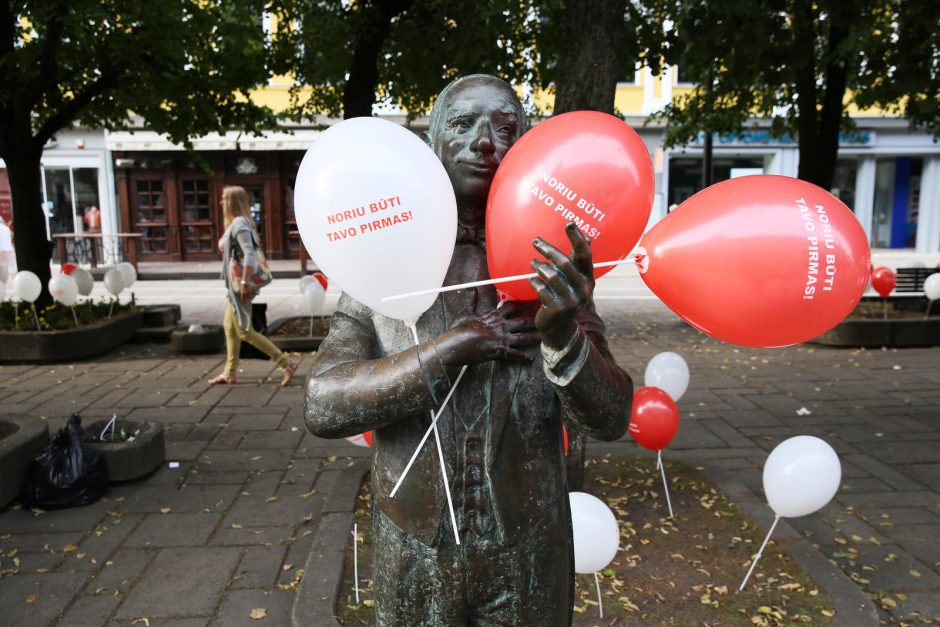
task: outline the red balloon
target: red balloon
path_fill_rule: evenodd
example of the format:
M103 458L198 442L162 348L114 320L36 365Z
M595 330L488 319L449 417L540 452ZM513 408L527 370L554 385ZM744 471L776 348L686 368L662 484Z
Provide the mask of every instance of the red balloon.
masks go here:
M885 299L894 290L896 283L896 273L887 267L879 267L873 270L871 277L871 286Z
M654 387L648 386L636 389L634 393L631 418L628 430L637 443L650 450L658 451L666 447L672 440L678 431L679 423L679 411L675 402L664 390Z
M61 273L67 275L71 275L78 266L73 263L67 263L61 266Z
M537 235L567 253L572 248L563 227L573 220L591 241L594 262L621 259L632 250L647 224L652 204L654 185L652 166L647 148L638 135L621 120L610 115L592 111L577 111L556 116L540 124L521 137L506 155L497 170L489 192L486 220L487 259L490 276L494 278L532 273L530 262L540 255L532 248L532 241ZM499 284L499 289L516 300L533 300L537 297L526 279ZM595 268L595 276L601 276L612 268Z
M853 310L866 288L871 270L871 255L867 237L855 216L841 201L819 187L797 179L769 174L735 178L704 189L684 202L645 234L638 249L638 266L645 284L668 306L691 325L709 335L728 342L753 347L784 346L809 340L831 329Z
M569 443L568 435L566 427L562 424L563 432L563 445L564 455L566 456L568 455Z
M373 433L374 432L370 431L364 433L363 436L368 446L368 447L372 447L373 443Z
M319 271L314 271L311 275L314 279L318 281L325 291L327 290L328 286L328 280L325 274Z

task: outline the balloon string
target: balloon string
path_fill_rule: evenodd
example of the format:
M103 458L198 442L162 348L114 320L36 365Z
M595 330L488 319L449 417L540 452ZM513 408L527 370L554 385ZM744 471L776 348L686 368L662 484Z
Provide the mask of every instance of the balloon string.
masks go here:
M19 320L18 311L18 302L14 302L15 315L14 319L15 323L15 327L18 331L18 318Z
M436 424L434 411L430 410L433 431L435 439L443 483L454 534L456 545L460 546L460 540L456 522L446 469L441 446L440 439ZM417 346L420 342L415 324L410 326Z
M739 592L742 591L753 571L758 561L762 555L764 549L780 519L780 515L776 515L773 523L765 538L750 567L746 575L739 588Z
M309 336L311 336L312 338L313 332L313 315L310 316L309 332Z
M112 300L109 308L109 312L108 316L109 320L111 318L114 304L114 300Z
M662 459L661 450L657 451L657 458L656 469L659 470L662 464Z
M597 592L598 598L599 616L602 620L603 617L603 609L601 592L600 588L599 579L597 572L595 572L594 575Z
M39 323L38 313L36 309L35 303L32 303L32 311L33 311L36 324L37 328L37 331L41 331L40 322Z
M390 494L390 497L394 497L406 476L410 470L419 453L422 449L427 439L435 428L436 423L458 385L468 367L464 365L461 370L438 411L434 416L432 420L432 424L429 426L411 458Z
M70 306L70 308L72 312L75 323L76 329L79 325L76 313L74 307L75 306Z
M928 300L928 306L926 311L925 318L929 318L930 312L934 301L932 300Z
M668 485L664 469L664 465L661 459L661 450L658 452L659 456L659 469L662 477L669 513L670 518L674 517Z
M358 567L358 540L357 523L354 523L353 537L354 547L354 587L356 603L357 605L360 603L359 590Z
M525 274L503 277L434 288L396 295L382 297L381 301L386 302L434 293L441 293L468 288L472 288L538 277L536 273ZM625 264L634 264L638 261L636 257L626 257L628 258L613 261L599 262L593 264L594 268L615 266Z

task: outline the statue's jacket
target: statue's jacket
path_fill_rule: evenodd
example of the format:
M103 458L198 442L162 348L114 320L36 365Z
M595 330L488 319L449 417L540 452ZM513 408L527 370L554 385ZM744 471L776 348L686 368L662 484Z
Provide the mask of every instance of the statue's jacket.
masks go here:
M345 294L341 296L329 334L320 346L307 382L304 413L308 430L323 437L346 437L373 430L372 488L375 508L420 542L433 547L451 527L433 434L429 438L394 499L389 494L429 426L431 410L438 410L461 368L443 366L430 340L470 315L482 313L496 307L496 291L490 287L444 293L417 321L418 347L412 331L404 322L383 316ZM607 441L624 435L629 420L633 382L615 362L607 347L603 324L591 303L579 313L581 356L576 372L563 373L564 386L550 380L538 346L529 351L532 361L492 361L470 366L437 423L459 522L463 523L462 493L467 436L477 435L482 445L482 478L493 540L503 546L513 545L549 513L565 512L555 520L569 519L562 437L563 414L581 423L588 434ZM483 253L473 246L458 246L444 285L488 278ZM570 369L572 365L564 360L552 368Z

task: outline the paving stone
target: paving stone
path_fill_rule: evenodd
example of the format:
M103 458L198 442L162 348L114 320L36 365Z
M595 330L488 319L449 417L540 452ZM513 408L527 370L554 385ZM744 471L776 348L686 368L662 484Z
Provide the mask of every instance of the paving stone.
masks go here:
M315 494L309 498L301 501L295 497L278 498L260 505L253 502L241 499L233 505L223 521L223 525L241 524L247 527L269 527L301 524L307 516L317 516L322 509L325 497L319 494Z
M206 544L221 519L221 514L193 513L171 513L164 514L152 514L146 517L143 521L126 540L125 546L129 548L152 548L183 546L201 546Z
M60 571L79 570L86 570L97 571L124 540L134 529L140 521L141 517L136 515L123 515L107 518L90 530L85 537L78 545L77 550L66 555L66 559L56 569Z
M194 461L199 459L200 455L207 446L208 441L175 441L166 443L166 450L165 457L167 460L180 461Z
M154 486L144 485L136 489L123 503L124 507L128 512L148 513L158 512L162 509L167 508L174 512L201 512L207 509L212 512L218 512L226 510L233 501L239 490L239 485L196 485L184 484L181 488L174 490L168 490L162 486Z
M857 557L851 560L855 562L855 566L848 565L850 558L845 555L845 550L837 551L830 556L848 572L854 572L871 581L870 588L877 590L906 591L922 590L940 587L940 578L926 565L913 557L902 548L895 546L856 546L858 553ZM875 571L864 571L862 565L874 566Z
M236 406L249 406L256 407L266 405L276 391L272 386L237 385L239 386L230 386L229 393L218 401L217 407Z
M899 606L891 610L891 614L900 621L910 621L916 623L920 623L919 618L937 620L940 616L940 595L936 592L908 592L906 595L906 600L899 602Z
M212 614L239 561L241 550L227 547L181 548L162 549L117 612L117 618L184 616L203 616Z
M228 423L229 429L244 431L252 431L257 430L262 431L275 430L281 425L285 418L285 413L251 413L247 414L233 414Z
M104 625L122 599L117 596L96 595L91 596L79 596L68 608L58 623L66 626L71 625L79 626Z
M265 609L265 615L264 622L275 625L289 625L291 621L291 611L294 595L292 591L275 589L267 591L255 590L233 590L226 594L216 620L213 624L223 627L239 627L256 622L249 617L252 609Z
M141 576L146 568L156 555L157 550L121 549L112 555L111 559L104 563L96 574L91 577L85 592L89 594L112 596L116 593L126 593Z
M287 545L294 536L294 525L263 527L246 525L238 522L223 523L214 534L208 544L215 546L241 546L264 545Z
M198 460L200 465L207 465L219 470L247 470L282 469L286 467L290 457L290 451L281 449L240 449L236 451L212 450L204 451Z
M300 441L303 435L301 432L279 431L253 431L247 433L237 447L241 449L255 449L259 450L268 449L287 449L292 450L296 448Z
M3 613L3 621L9 625L49 625L64 609L85 583L88 575L81 573L46 573L44 574L24 574L5 577L0 586L0 607Z
M898 507L919 506L931 507L940 504L940 495L933 492L921 491L919 492L882 492L862 494L855 494L843 500L861 509L886 508ZM842 495L837 494L836 499L843 501Z
M201 466L190 471L185 480L185 485L214 485L218 484L222 485L229 484L241 486L246 482L251 473L250 471L229 471L215 470L208 466Z
M247 432L238 430L234 430L226 427L220 429L215 437L211 439L206 448L207 451L216 450L233 450L237 448L239 444L245 436Z
M174 407L154 407L134 408L128 415L128 420L136 420L151 421L165 423L199 423L207 414L210 408L196 405L198 406Z
M936 523L908 525L901 525L890 529L891 537L909 552L928 565L935 569L940 568L940 526Z
M923 523L934 524L940 524L940 518L937 513L927 508L904 507L902 508L868 509L859 510L859 514L869 519L870 523L880 526L892 527L896 525L906 525Z
M274 589L282 569L287 549L287 544L272 546L251 546L246 548L232 582L231 587L237 589L257 588Z

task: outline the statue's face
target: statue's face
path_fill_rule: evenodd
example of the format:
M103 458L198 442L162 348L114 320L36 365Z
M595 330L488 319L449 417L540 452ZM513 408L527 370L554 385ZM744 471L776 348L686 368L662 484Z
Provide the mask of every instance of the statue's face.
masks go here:
M473 202L485 202L496 170L507 151L519 137L522 122L518 100L508 85L492 81L470 79L457 86L448 94L437 128L432 129L432 147L447 171L458 199Z

